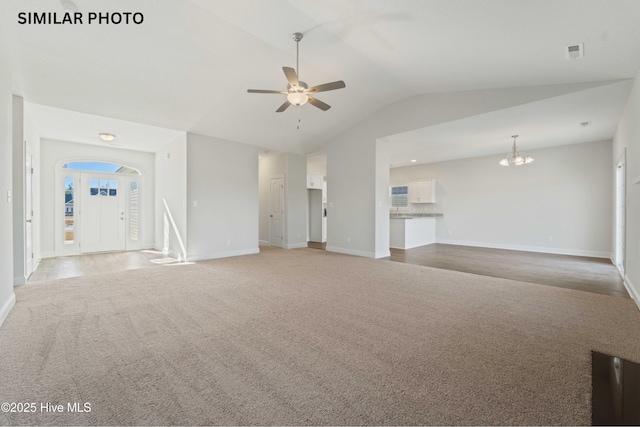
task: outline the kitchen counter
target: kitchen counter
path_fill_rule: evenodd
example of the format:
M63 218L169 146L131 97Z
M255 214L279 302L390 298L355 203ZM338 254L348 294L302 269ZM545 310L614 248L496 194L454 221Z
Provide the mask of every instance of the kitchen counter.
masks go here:
M420 216L410 216L405 214L393 216L390 217L390 238L389 242L391 248L406 249L432 244L436 242L436 217L442 217L442 214L417 214Z
M390 219L409 219L430 218L434 218L443 217L443 213L413 213L401 212L397 213L391 212L390 215Z

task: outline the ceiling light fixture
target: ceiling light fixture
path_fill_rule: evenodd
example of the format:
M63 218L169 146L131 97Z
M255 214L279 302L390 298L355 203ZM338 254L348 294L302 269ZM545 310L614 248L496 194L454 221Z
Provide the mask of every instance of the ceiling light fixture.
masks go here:
M105 141L109 142L114 140L116 136L112 134L106 133L99 133L100 138Z
M514 138L512 149L512 151L506 154L505 158L504 158L498 163L503 166L515 165L517 166L531 163L535 160L532 157L523 152L518 152L516 142L516 138L520 135L513 135L512 138Z
M305 89L297 86L294 86L290 88L291 92L287 96L288 102L292 104L297 106L301 106L307 103L309 96L301 91Z

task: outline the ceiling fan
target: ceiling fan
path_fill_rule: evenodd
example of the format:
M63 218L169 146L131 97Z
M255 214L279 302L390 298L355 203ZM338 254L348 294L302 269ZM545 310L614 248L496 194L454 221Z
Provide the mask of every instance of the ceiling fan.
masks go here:
M298 70L299 64L299 42L303 39L303 34L297 32L292 35L296 45L296 69L289 67L282 67L288 82L287 91L270 90L248 89L248 93L279 94L287 95L287 99L275 112L283 112L291 105L301 106L308 102L310 104L324 111L328 110L331 106L311 96L311 94L344 88L346 87L344 81L337 81L323 84L309 88L307 83L299 80L299 74Z

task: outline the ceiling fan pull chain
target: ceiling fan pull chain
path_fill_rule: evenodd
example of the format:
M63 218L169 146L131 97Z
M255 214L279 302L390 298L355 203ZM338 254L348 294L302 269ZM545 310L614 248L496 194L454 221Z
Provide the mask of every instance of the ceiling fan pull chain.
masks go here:
M297 130L301 129L300 128L301 118L301 107L299 104L298 109L298 119Z

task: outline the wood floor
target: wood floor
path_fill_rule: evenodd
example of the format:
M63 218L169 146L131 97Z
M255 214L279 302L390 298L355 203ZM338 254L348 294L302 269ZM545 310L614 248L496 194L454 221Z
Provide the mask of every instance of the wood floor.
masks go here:
M141 251L116 252L49 258L43 259L29 278L28 283L40 281L74 277L118 271L160 266L176 262L174 258L169 258L160 252L152 250L143 250Z
M578 290L612 296L629 298L629 295L617 270L608 259L539 253L441 244L432 244L407 250L390 248L391 256L384 259L393 261L489 276ZM326 243L308 242L308 248L325 249Z
M391 248L391 256L387 259L394 261L502 278L584 291L618 297L629 297L618 271L608 259L539 253L475 247L439 244L434 244L406 250Z

